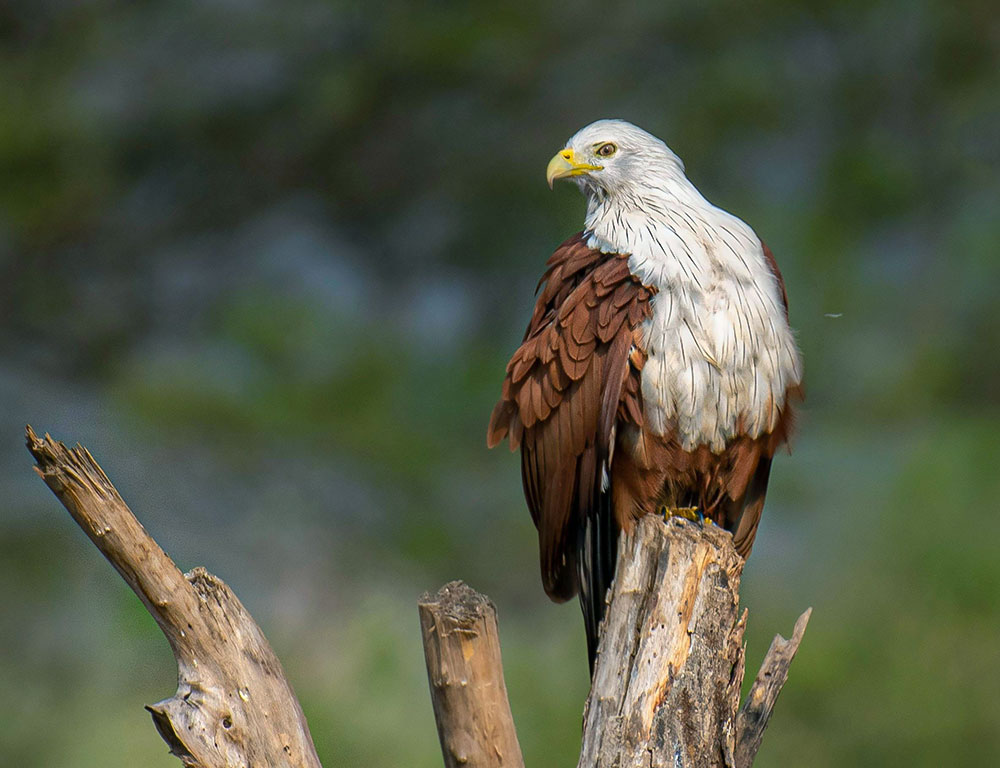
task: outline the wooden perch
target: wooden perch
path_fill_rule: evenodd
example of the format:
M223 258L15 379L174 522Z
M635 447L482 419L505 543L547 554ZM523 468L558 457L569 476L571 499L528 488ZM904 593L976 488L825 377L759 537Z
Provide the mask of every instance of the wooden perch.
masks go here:
M460 581L454 581L441 588L436 595L425 594L420 598L419 609L425 654L434 711L446 768L469 766L476 768L523 768L524 764L516 734L504 682L495 607L490 600Z
M731 536L721 529L673 518L669 524L647 515L620 541L618 565L601 637L591 691L585 707L583 741L578 768L750 768L809 617L809 609L799 618L791 641L775 638L742 710L738 710L745 663L743 642L746 614L738 611L738 591L743 562L733 548ZM447 766L466 765L474 768L521 764L503 681L494 612L489 601L463 584L452 583L432 603L423 598L421 612L431 694ZM435 627L450 611L447 590L461 590L460 604L490 606L470 619L459 609L450 626L476 628L444 637ZM512 760L505 763L491 747L501 747ZM476 746L454 752L455 743ZM441 685L442 677L450 675L451 685ZM446 641L449 650L442 652L438 646Z
M239 766L262 766L286 768L321 768L305 718L281 665L258 626L231 590L221 581L200 567L185 575L146 532L88 451L79 445L72 450L47 435L41 440L29 426L26 431L28 449L37 461L36 471L149 610L170 644L178 666L178 687L175 696L148 707L159 733L174 754L189 768L229 768Z
M738 589L743 566L726 531L673 518L669 523L647 515L619 542L619 558L586 710L579 768L750 768L810 616L809 609L798 619L791 640L775 637L742 709L738 708L745 663L743 640L747 612L738 612ZM87 450L40 437L27 427L27 446L37 462L36 471L146 606L169 641L178 665L177 694L148 708L169 750L191 768L320 768L304 716L280 664L256 623L228 587L201 567L184 576L140 524ZM430 687L446 768L524 768L503 677L495 609L489 599L460 582L451 582L434 596L424 595L419 607Z
M579 766L632 768L662 766L750 768L784 678L761 694L760 706L752 707L756 717L737 718L745 662L743 639L747 614L738 611L740 579L744 563L734 550L730 534L713 525L702 527L675 517L668 523L648 515L620 542L618 567L600 643L591 692L585 709L583 746ZM801 619L784 667L785 674L809 616L808 610ZM771 649L760 673L774 665Z

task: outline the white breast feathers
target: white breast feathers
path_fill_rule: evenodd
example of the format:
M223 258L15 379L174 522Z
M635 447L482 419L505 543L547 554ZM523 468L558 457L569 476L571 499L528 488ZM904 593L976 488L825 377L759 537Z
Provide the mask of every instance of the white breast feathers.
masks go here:
M787 322L778 281L768 264L760 240L745 222L707 202L683 175L665 181L659 190L625 200L612 197L590 200L586 225L591 247L628 254L630 269L646 284L656 288L652 315L642 330L648 359L641 375L646 427L657 435L674 436L686 451L706 444L715 453L740 434L757 437L774 429L785 403L786 392L801 382L801 363L792 332Z

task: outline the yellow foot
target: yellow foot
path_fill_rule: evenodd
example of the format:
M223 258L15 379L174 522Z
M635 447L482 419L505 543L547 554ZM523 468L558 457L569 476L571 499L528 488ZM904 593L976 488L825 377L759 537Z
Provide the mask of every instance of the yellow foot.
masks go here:
M661 506L657 512L667 521L672 517L680 517L693 522L700 522L706 520L699 512L697 507L673 507Z

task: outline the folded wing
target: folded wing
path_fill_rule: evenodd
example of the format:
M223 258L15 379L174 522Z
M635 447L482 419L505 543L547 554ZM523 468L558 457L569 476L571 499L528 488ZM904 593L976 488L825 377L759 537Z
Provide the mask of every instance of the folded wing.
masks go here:
M540 291L524 340L509 362L500 400L494 409L487 434L490 448L508 436L512 450L521 447L524 493L539 535L541 572L546 593L559 602L573 597L581 587L578 565L581 532L587 520L599 515L605 527L613 527L606 493L616 431L621 421L639 426L641 415L639 377L643 357L636 349L639 326L649 314L652 291L631 274L625 255L602 253L586 246L582 232L563 243L549 260L548 267L539 284ZM603 590L593 589L596 597L603 601Z

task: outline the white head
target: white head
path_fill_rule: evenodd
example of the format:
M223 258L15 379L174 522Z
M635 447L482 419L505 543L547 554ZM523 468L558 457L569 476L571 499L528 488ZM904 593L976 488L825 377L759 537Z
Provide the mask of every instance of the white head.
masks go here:
M631 123L617 119L603 119L586 126L569 139L565 148L553 157L547 168L547 177L550 187L556 179L572 178L589 198L601 200L609 197L644 198L650 192L663 190L670 180L685 180L683 163L662 141Z

